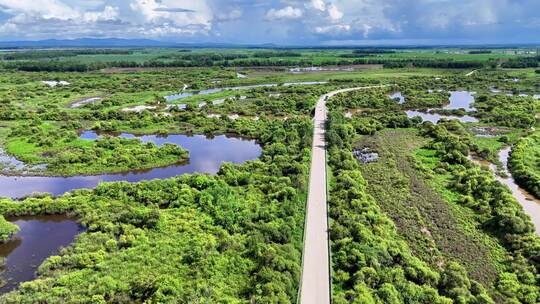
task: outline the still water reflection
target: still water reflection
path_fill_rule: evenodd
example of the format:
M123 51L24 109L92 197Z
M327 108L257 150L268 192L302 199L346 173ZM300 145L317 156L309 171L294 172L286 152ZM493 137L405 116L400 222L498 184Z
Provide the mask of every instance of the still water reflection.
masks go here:
M35 192L44 192L59 195L75 189L96 187L99 182L125 181L134 182L145 180L169 178L186 173L203 173L214 174L218 172L222 162L240 163L258 158L262 150L255 140L251 140L223 135L210 138L202 135L189 136L185 135L171 135L167 136L145 135L138 138L144 142L152 142L158 145L169 143L178 145L190 152L189 162L145 170L138 170L124 173L89 176L55 177L33 176L18 176L0 175L0 196L6 197L19 198L29 195ZM84 139L94 139L99 136L93 132L84 132L80 137ZM131 138L136 137L135 135L123 133L120 137Z

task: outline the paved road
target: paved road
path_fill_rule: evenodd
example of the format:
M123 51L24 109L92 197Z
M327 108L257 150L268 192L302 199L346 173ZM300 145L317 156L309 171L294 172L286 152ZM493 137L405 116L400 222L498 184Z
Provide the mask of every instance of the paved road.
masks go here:
M316 107L314 121L314 131L308 200L307 204L302 277L301 282L300 298L302 304L330 304L330 277L327 209L326 155L325 142L325 125L327 116L326 99L340 93L362 89L375 88L384 86L370 86L344 89L331 92L320 97Z

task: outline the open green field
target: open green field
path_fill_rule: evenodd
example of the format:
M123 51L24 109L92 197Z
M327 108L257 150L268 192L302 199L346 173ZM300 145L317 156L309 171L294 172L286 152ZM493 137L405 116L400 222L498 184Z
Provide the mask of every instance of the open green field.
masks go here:
M388 67L396 68L409 66L418 67L449 68L476 68L501 66L506 68L519 67L537 67L538 55L535 48L499 49L484 49L480 50L444 48L432 49L376 49L372 48L362 49L253 49L168 49L137 48L133 49L82 49L37 51L31 50L13 52L7 51L2 54L2 67L27 71L85 71L109 68L203 67L215 66L220 67L232 66L237 67L276 67L287 68L296 66L300 67L363 64L383 64Z
M309 59L315 62L323 62L329 60L338 58L342 55L353 54L352 49L334 50L330 49L326 50L308 49L285 49L281 50L269 49L211 49L207 48L187 49L170 49L150 48L144 49L138 48L136 49L130 49L128 54L81 54L65 56L59 50L55 55L54 53L48 58L59 58L63 60L75 60L81 62L120 61L129 61L142 62L150 60L164 59L168 59L172 60L176 55L195 54L244 55L248 58L278 58L284 60ZM513 58L517 56L525 56L535 54L535 49L489 49L490 53L478 54L470 54L470 49L444 48L438 49L418 49L414 50L400 49L383 49L389 53L378 54L374 52L371 55L378 58L389 59L452 59L461 61L474 60L483 60ZM364 49L368 55L371 51L378 51L377 49L371 48ZM292 53L295 56L287 56ZM9 56L9 52L4 55Z

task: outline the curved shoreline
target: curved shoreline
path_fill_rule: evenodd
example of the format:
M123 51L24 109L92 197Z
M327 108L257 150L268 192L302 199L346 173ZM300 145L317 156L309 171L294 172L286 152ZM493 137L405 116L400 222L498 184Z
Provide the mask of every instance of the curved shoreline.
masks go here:
M479 160L472 159L475 163L481 166L488 167L497 181L508 187L514 197L522 207L524 211L531 219L531 220L535 226L536 235L540 235L540 200L523 188L517 184L508 168L508 159L512 147L508 146L498 152L498 159L502 164L504 172L508 177L503 177L498 174L497 166L490 162L483 162Z
M118 181L137 182L148 180L171 178L182 174L193 173L213 174L217 173L224 162L241 163L258 158L262 152L262 147L254 140L249 140L242 138L221 135L211 138L201 135L190 136L180 134L163 137L157 135L145 135L138 137L144 142L153 142L157 145L168 143L176 144L190 152L190 160L186 163L174 164L162 167L157 167L141 170L108 174L88 175L79 175L66 177L58 176L32 176L10 175L0 175L0 197L21 198L37 193L48 193L54 196L60 195L73 190L95 188L100 182L114 182Z

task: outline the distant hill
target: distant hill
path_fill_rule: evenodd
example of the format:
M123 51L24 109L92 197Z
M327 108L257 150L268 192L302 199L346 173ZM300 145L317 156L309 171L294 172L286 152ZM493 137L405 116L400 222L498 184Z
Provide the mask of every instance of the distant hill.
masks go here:
M262 44L240 44L207 42L191 43L168 41L162 41L147 39L97 38L81 38L77 39L53 39L29 41L30 40L14 41L0 41L0 49L17 49L40 48L102 48L145 47L159 47L182 48L243 48L266 49L358 49L356 48L369 49L373 48L384 49L388 48L395 49L420 49L444 47L459 47L468 49L479 48L495 48L518 47L525 47L538 46L538 44L523 44L507 45L503 44L483 45L384 45L342 45L336 46L314 45L279 45L270 43Z
M179 47L202 48L222 48L259 47L277 47L273 44L257 45L239 45L224 43L186 43L168 42L146 39L131 39L109 38L98 39L96 38L81 38L79 39L54 39L30 41L0 41L0 48L18 49L19 48L76 48L80 47L93 48L116 47Z

